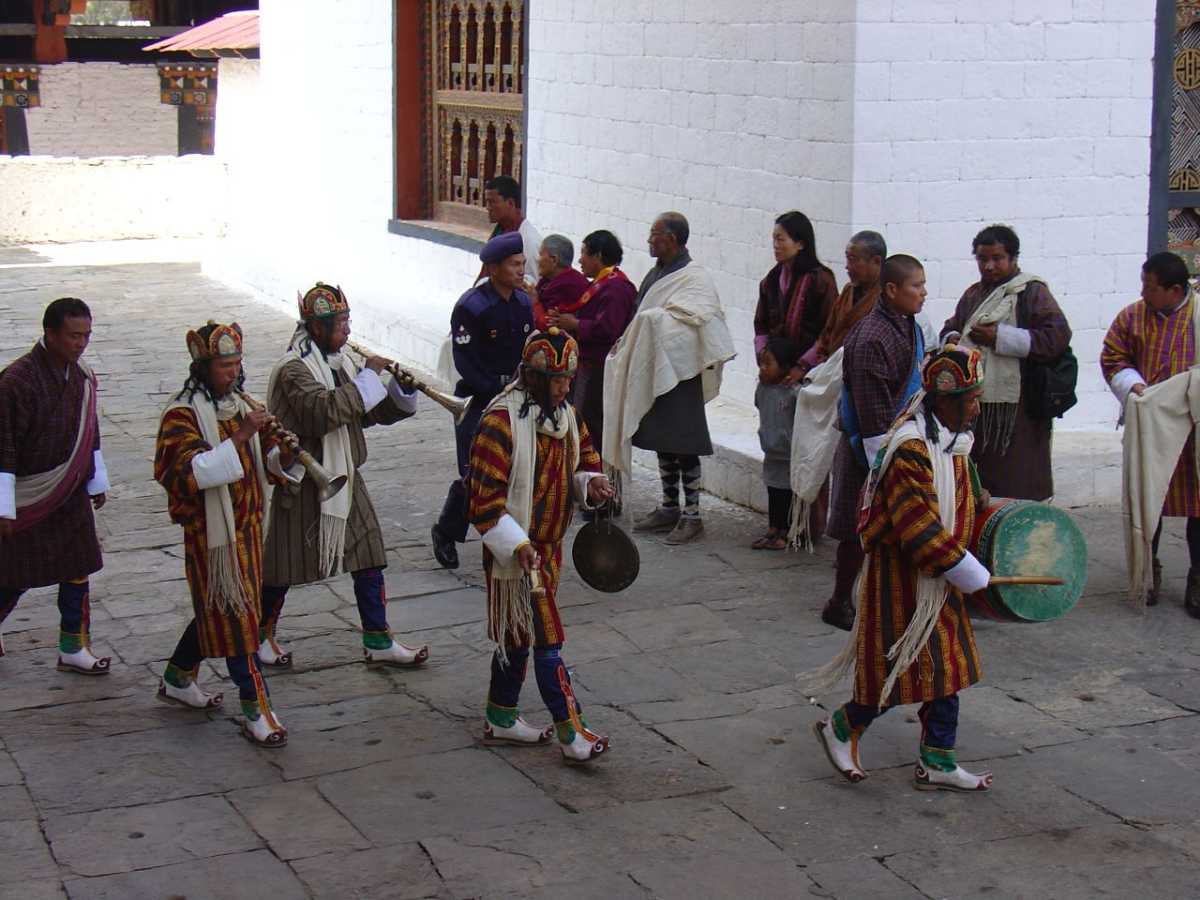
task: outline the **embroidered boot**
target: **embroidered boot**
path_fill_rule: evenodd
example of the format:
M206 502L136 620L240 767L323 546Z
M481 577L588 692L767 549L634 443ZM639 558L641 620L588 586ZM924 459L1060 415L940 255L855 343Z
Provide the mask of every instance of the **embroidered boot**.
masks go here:
M919 758L914 773L914 787L919 790L943 790L961 792L985 792L991 789L993 782L993 776L991 772L975 774L969 772L957 764L955 750L938 748L922 745Z
M374 635L364 633L364 662L371 667L415 668L424 664L429 659L429 649L427 645L414 649L394 641L390 634L386 635L386 643Z
M1146 606L1154 606L1158 603L1161 591L1163 570L1161 562L1155 557L1152 561L1152 586L1146 596Z
M276 641L273 636L267 636L261 642L257 652L260 661L263 666L280 669L292 668L293 663L293 656L291 652L283 649Z
M579 719L579 728L570 720L556 724L555 728L557 733L564 762L570 765L582 765L597 759L607 752L610 741L608 737L599 735L590 731L583 720Z
M198 684L194 681L182 687L171 684L165 677L160 681L157 698L161 702L196 709L210 709L218 707L223 703L223 693L208 693L199 688Z
M833 768L847 780L854 784L860 782L868 777L868 773L864 770L859 759L858 747L861 729L854 729L850 726L843 709L839 708L827 719L814 723L813 731Z
M489 703L486 714L484 732L484 744L540 745L547 743L554 733L553 726L547 726L541 729L531 725L522 718L516 708L505 708Z
M93 655L88 647L83 647L73 652L59 652L56 669L60 671L94 676L110 674L111 657L99 658Z
M242 700L242 707L245 718L241 726L241 734L252 743L261 747L274 749L287 745L288 733L276 716L268 701L261 707L256 700Z
M1189 568L1185 598L1185 609L1192 617L1200 619L1200 568Z

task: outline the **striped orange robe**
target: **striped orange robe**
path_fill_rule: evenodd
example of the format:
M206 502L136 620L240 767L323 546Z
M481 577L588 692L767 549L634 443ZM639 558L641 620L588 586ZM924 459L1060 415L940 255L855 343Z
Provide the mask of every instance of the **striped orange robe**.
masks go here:
M193 412L185 408L176 408L166 413L161 423L156 445L154 476L168 493L168 509L171 519L184 528L185 572L191 593L201 652L207 659L255 654L259 645L259 604L261 596L264 498L248 444L238 448L244 475L240 481L228 485L237 528L237 555L247 598L252 598L252 605L245 615L233 616L207 603L207 536L204 498L192 472L191 460L198 454L213 449L203 438ZM218 423L222 440L231 438L240 426L241 416ZM276 443L272 438L262 435L263 457Z
M563 643L565 636L556 601L562 557L562 541L573 517L572 483L575 472L601 472L601 461L587 428L571 405L562 408L578 419L580 454L574 466L569 465L567 440L539 433L537 437L537 455L529 538L541 558L540 575L546 594L534 607L535 646L550 646ZM472 445L468 486L468 520L483 535L494 526L506 512L507 492L513 447L508 409L489 410L481 420ZM492 557L486 546L483 551L485 575L490 581ZM495 637L493 623L489 621L489 634Z
M891 666L886 653L903 634L915 611L917 573L938 576L963 560L974 527L977 501L968 457L954 456L956 508L955 531L950 533L941 525L931 463L923 441L908 440L898 448L876 492L861 537L867 554L860 605L854 701L876 707ZM927 646L906 673L901 674L885 706L925 702L955 694L981 679L981 670L973 629L962 595L952 586Z
M1195 297L1191 294L1182 307L1169 314L1158 313L1142 301L1127 306L1116 317L1108 329L1100 356L1100 363L1106 383L1124 369L1133 368L1144 378L1147 385L1157 384L1189 369L1196 361L1196 344L1192 326ZM1181 453L1171 480L1164 504L1162 516L1185 517L1200 517L1200 484L1195 465L1195 441L1192 435Z

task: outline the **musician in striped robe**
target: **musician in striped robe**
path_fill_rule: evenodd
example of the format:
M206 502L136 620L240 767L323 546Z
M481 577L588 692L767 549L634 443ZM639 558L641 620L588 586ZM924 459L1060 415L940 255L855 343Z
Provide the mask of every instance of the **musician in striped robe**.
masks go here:
M819 675L828 678L854 669L854 697L813 728L834 769L854 783L867 777L857 753L860 736L875 718L893 706L920 702L922 733L914 785L919 789L986 791L992 784L991 773L971 774L957 765L954 751L960 691L980 679L980 662L963 596L986 587L990 574L967 548L976 518L978 482L969 456L973 442L969 427L979 411L982 377L979 352L950 346L932 358L923 372L922 391L915 396L884 438L884 452L868 478L859 533L867 555L854 634L843 654Z
M1142 266L1142 299L1120 311L1108 329L1099 360L1104 377L1123 408L1130 393L1141 394L1147 386L1159 384L1197 364L1195 322L1198 313L1196 293L1189 286L1189 272L1182 259L1170 251L1153 254ZM1197 475L1195 437L1189 437L1173 471L1162 511L1162 517L1185 517L1190 563L1185 599L1185 610L1194 617L1200 618L1200 479ZM1161 518L1152 540L1152 585L1146 596L1147 605L1156 605L1161 590L1162 567L1157 555L1162 527Z
M589 731L571 688L571 680L559 653L565 636L556 601L564 538L577 500L588 509L611 498L612 492L585 424L566 399L578 362L578 345L568 334L554 327L531 335L524 348L519 380L493 399L481 420L471 448L468 487L468 519L483 536L488 602L488 636L498 644L492 662L484 735L486 741L529 745L546 743L556 731L564 761L579 764L596 758L608 749L608 738ZM518 704L531 645L534 651L534 669L540 693L554 720L554 728L531 727L520 715ZM530 583L540 579L541 593Z
M293 461L292 449L271 433L269 413L250 409L238 393L242 383L242 331L236 323L227 326L211 323L186 335L192 361L188 380L163 413L156 445L154 475L167 492L170 517L184 528L185 567L194 613L164 671L157 695L161 701L197 709L216 708L224 696L203 691L196 681L201 660L224 657L231 677L237 686L245 719L241 733L254 743L268 747L284 746L288 733L274 714L256 654L259 636L259 596L262 580L262 528L267 472L276 483L301 482L305 470Z

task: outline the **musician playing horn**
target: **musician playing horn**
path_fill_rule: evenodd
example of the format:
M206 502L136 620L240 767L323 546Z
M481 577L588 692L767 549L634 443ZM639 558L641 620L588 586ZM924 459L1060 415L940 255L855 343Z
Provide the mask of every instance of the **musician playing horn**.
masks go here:
M300 320L284 355L271 374L266 405L286 429L297 435L301 443L333 477L346 476L350 484L323 502L312 479L276 490L272 496L263 567L262 632L259 656L265 667L291 667L293 657L276 642L276 628L289 587L318 581L340 572L351 572L362 627L364 659L368 665L410 668L424 664L429 655L428 647L411 648L394 640L386 618L384 576L386 556L382 532L360 469L368 457L363 427L393 424L416 411L416 392L384 371L392 362L380 356L368 356L361 371L342 350L350 335L350 308L342 289L319 282L299 299Z
M224 325L211 322L186 337L192 361L188 379L163 412L156 444L154 476L167 492L170 518L184 527L185 571L191 593L194 617L185 630L164 671L157 695L161 701L200 710L221 706L223 695L202 690L197 683L198 668L204 658L225 658L231 678L237 686L245 719L241 733L254 743L267 747L284 746L288 733L276 717L255 655L259 642L259 598L262 574L262 526L267 478L278 484L302 482L305 469L294 461L292 450L271 430L272 417L264 411L250 408L238 393L242 383L242 332L238 324Z
M586 763L606 751L609 738L590 732L573 694L570 677L559 654L565 634L556 603L564 539L575 501L590 509L613 496L586 426L566 398L578 364L579 347L571 336L553 327L546 332L533 332L524 348L519 378L492 401L483 415L471 448L468 481L468 518L483 537L488 606L488 635L497 645L493 658L484 732L485 741L529 745L545 744L556 731L563 758L567 763ZM554 728L532 726L521 717L518 704L532 645L535 675L542 698L554 718ZM530 574L539 582L541 590L532 590Z
M866 482L859 531L866 554L854 634L840 657L803 685L816 694L832 686L838 675L854 670L854 697L813 728L833 767L852 783L867 777L857 752L862 734L874 719L893 706L920 702L922 733L914 787L925 790L987 791L992 785L992 773L972 774L956 764L955 747L959 691L980 680L980 662L963 596L987 586L990 573L967 549L975 522L979 488L969 455L974 441L969 426L979 412L983 378L979 351L949 346L929 360L923 372L922 387L884 437L883 449Z

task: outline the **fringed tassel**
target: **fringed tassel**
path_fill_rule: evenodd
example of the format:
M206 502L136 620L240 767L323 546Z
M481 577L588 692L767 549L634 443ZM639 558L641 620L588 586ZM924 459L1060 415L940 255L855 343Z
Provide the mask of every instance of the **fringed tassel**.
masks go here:
M802 673L796 676L796 682L810 702L815 703L819 697L829 693L839 686L853 674L858 655L857 650L860 629L864 618L862 613L866 581L865 575L869 566L869 553L855 581L852 593L856 600L857 611L853 628L843 648L836 657L824 666L814 671Z
M251 602L245 591L241 570L236 557L236 546L232 544L208 549L208 580L206 602L209 606L215 608L232 617L244 617L251 607Z
M345 540L347 520L327 515L322 515L320 521L319 548L320 570L325 577L335 574L341 565L345 551Z
M811 505L793 492L789 513L789 527L787 535L789 549L796 551L803 549L811 553L815 553L815 546L810 529L810 521Z
M983 448L992 449L1002 453L1007 451L1015 428L1017 413L1017 404L1001 403L983 403L980 413L972 429L980 441Z
M513 645L524 646L532 641L534 628L530 595L530 582L522 572L518 579L501 579L493 575L488 582L488 607L489 638L497 644L497 656L502 665L508 665L506 648L511 635Z

